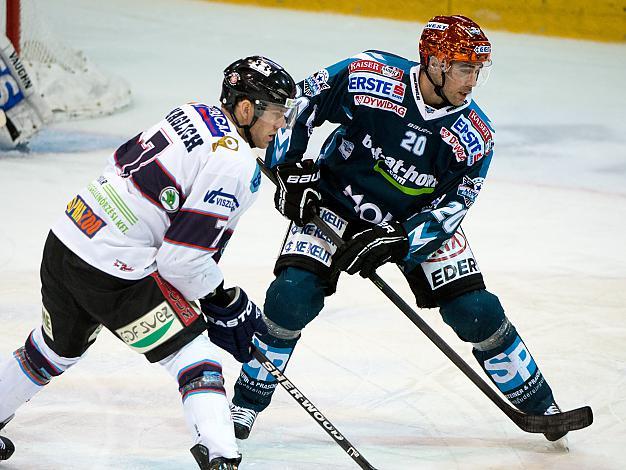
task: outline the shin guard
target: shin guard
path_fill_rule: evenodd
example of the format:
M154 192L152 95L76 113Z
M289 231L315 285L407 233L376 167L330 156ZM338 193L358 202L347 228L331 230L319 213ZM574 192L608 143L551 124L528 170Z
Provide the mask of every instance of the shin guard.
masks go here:
M208 449L211 459L216 457L235 458L239 456L227 399L225 393L221 364L215 359L221 356L220 350L210 342L206 336L200 335L178 351L159 362L178 382L183 404L184 413L188 427L194 438L194 444L200 444Z
M474 344L473 354L487 374L497 387L514 406L526 413L536 415L544 414L554 401L551 389L546 381L532 356L513 325L506 318L495 333L483 341Z
M233 404L259 412L263 411L270 403L274 392L278 384L276 380L257 360L253 360L243 365L240 375L237 380L234 390ZM278 369L282 372L284 371L298 339L280 340L268 335L262 335L260 339L254 336L253 343L272 363Z
M23 404L29 400L46 385L50 382L51 378L58 376L78 361L81 357L71 358L65 358L58 355L48 346L44 340L41 328L35 328L28 337L24 346L15 351L11 357L4 360L0 365L0 422L9 418Z

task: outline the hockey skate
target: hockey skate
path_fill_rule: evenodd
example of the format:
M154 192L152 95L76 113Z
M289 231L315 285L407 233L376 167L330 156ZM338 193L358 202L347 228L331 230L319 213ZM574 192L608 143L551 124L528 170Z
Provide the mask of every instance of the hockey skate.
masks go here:
M201 444L197 444L189 449L199 466L200 470L238 470L238 466L242 459L241 455L235 459L228 459L223 457L219 457L209 460L209 452L207 448Z
M242 440L248 438L252 427L258 415L258 412L247 408L237 406L233 404L230 404L231 417L234 425L235 437Z
M7 460L11 457L14 452L15 448L13 443L7 437L0 436L0 461Z
M561 450L569 451L569 445L567 436L567 432L562 432L560 433L545 433L544 435L548 441L552 442L554 447ZM560 409L556 403L552 403L547 409L544 413L544 415L551 415L561 413Z
M7 437L0 436L0 461L7 460L11 457L15 450L14 444ZM0 423L0 430L4 428L4 427L13 417L13 415L5 421Z

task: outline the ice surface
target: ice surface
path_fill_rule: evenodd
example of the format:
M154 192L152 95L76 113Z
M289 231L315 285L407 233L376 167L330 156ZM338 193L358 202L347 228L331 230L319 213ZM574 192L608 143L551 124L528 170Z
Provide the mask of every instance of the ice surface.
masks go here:
M626 55L625 46L492 32L495 65L488 84L474 94L498 130L496 153L483 193L463 224L491 291L496 293L525 339L564 408L592 405L596 421L590 428L570 434L570 454L555 453L541 436L522 433L490 402L367 280L345 277L319 318L306 329L286 374L378 469L626 469L626 251L623 240L626 227L626 138L624 134ZM103 68L126 77L134 92L134 107L110 117L55 126L34 140L31 154L8 153L0 156L0 194L5 208L0 229L0 357L11 354L40 320L38 266L47 229L74 193L99 173L109 151L180 104L192 100L217 101L222 68L236 58L260 52L286 66L297 79L360 50L376 48L415 58L421 24L233 6L190 0L54 0L40 3L51 23L66 41L79 48ZM4 469L195 469L176 386L160 368L149 363L104 331L86 358L22 408L4 432L18 447L12 459L0 465ZM351 469L357 467L282 389L269 410L260 416L250 439L242 443L243 470ZM244 218L221 263L228 281L242 286L261 303L286 224L273 210L270 184L266 181L258 203ZM458 340L435 310L418 312L474 366L469 347ZM386 266L379 274L410 301L411 296L398 271ZM239 370L235 361L224 357L228 394ZM319 147L323 133L314 138Z

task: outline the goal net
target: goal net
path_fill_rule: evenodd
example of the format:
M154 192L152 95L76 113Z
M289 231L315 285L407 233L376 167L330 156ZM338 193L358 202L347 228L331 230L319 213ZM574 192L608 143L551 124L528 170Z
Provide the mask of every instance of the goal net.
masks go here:
M130 104L131 97L129 85L122 79L102 71L81 52L65 44L45 20L45 15L40 6L47 0L0 0L0 26L5 26L5 34L11 41L27 69L36 89L53 112L56 121L78 118L84 118L110 114Z

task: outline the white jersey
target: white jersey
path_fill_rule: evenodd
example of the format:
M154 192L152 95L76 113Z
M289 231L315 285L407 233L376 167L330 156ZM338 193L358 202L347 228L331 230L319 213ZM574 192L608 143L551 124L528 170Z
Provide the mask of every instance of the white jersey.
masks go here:
M100 270L117 277L134 280L143 278L156 270L189 300L195 300L213 291L224 279L217 262L239 219L255 200L262 178L252 150L236 131L235 127L218 107L192 102L175 109L163 120L124 144L111 156L103 174L76 195L68 204L64 215L53 225L52 230L61 241L85 261Z

